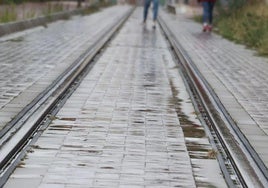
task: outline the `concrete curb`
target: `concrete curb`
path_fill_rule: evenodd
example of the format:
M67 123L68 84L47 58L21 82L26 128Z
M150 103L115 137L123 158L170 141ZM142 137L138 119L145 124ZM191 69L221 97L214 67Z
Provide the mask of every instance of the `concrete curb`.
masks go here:
M83 13L81 12L87 8L80 8L82 9L71 10L73 11L68 11L57 13L47 16L43 16L32 19L24 20L25 21L12 22L8 23L0 24L0 37L5 35L20 31L28 29L34 27L42 25L46 25L47 23L62 19L67 19L71 16L81 13Z

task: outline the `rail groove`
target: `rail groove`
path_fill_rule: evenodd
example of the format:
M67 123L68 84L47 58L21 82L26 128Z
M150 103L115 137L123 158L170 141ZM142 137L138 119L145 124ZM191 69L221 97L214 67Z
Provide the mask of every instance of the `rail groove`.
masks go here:
M267 175L267 170L254 150L246 140L224 108L220 101L209 85L184 51L160 16L159 22L164 33L171 46L173 52L174 58L179 61L180 70L187 88L196 108L200 113L199 117L204 126L213 147L221 155L217 155L225 180L229 187L263 187L268 184ZM4 185L6 181L18 162L25 154L28 144L37 138L43 128L50 123L51 119L79 84L85 74L89 72L94 63L89 64L96 58L101 50L109 41L132 13L133 9L121 18L117 24L107 30L92 47L91 47L60 76L10 123L4 130L0 132L0 188ZM236 149L236 154L232 151ZM250 173L247 169L251 169Z
M24 109L17 115L13 121L0 132L0 188L4 185L10 175L17 165L19 160L23 158L26 152L26 149L30 142L35 139L40 133L36 132L51 122L51 116L55 114L75 89L80 83L84 75L88 73L94 64L94 60L106 45L122 26L135 9L133 7L124 15L121 18L116 24L109 28L107 30L104 34L100 36L98 40L89 48L65 71L45 90L38 96Z
M214 148L216 148L221 155L217 156L219 162L228 187L265 187L268 183L268 174L264 164L255 151L238 128L222 104L213 90L188 56L173 34L160 16L159 21L160 26L170 45L175 57L174 58L178 61L183 77L196 109L202 115L201 120L204 126Z

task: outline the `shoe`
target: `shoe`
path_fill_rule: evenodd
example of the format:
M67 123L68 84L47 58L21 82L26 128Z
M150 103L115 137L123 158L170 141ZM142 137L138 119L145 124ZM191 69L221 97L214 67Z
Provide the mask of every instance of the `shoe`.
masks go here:
M152 28L153 26L153 29L156 29L156 24L154 20L153 24Z
M142 23L142 25L146 25L146 21L145 19Z
M207 29L210 33L212 30L212 25L208 25L207 28Z
M203 30L201 31L206 32L208 29L208 25L209 24L205 23L203 25Z

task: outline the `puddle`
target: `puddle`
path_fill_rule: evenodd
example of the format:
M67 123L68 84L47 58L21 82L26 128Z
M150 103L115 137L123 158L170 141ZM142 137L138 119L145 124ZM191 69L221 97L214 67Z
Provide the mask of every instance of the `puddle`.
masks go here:
M153 84L145 84L142 86L146 88L151 87L155 87L155 85Z
M77 166L84 167L82 166L86 166L86 164L77 164Z
M191 124L182 124L181 126L183 130L185 138L186 137L202 138L206 137L205 132L199 125Z
M144 109L142 109L137 111L142 112L155 112L157 110L147 109L142 110Z
M51 130L67 131L70 131L71 130L73 126L71 125L50 125L48 129Z
M211 147L207 139L206 134L204 130L200 125L190 124L186 124L181 126L183 130L185 138L187 149L189 152L191 160L192 159L211 159L216 158L216 153Z
M101 169L114 169L114 167L110 167L106 166L108 167L101 167Z
M197 124L197 121L193 123L192 119L193 119L197 120L197 116L192 106L190 99L186 98L183 99L179 98L178 99L179 93L173 84L171 80L170 82L173 95L169 102L170 102L171 106L175 107L180 123L181 127L182 127L186 143L187 149L189 151L191 159L192 158L204 158L210 150L211 146L207 145L208 143L209 142L204 143L204 139L207 140L205 131L201 124ZM187 115L185 113L186 111Z
M76 148L83 148L83 146L79 145L62 145L63 147Z
M217 181L221 183L223 178L215 181L215 175L218 179L222 174L218 168L218 162L216 161L216 157L217 153L213 150L206 135L205 131L203 127L198 119L197 114L194 110L193 106L189 98L188 94L180 94L171 81L170 80L170 84L172 89L173 97L169 100L171 108L175 109L180 122L180 124L184 134L186 145L190 158L197 187L203 187L201 186L210 187L216 187L212 184L217 184ZM213 176L207 175L207 171L213 170L214 168ZM213 164L210 166L203 164Z
M146 122L142 121L133 121L134 124L144 124Z
M15 38L7 40L9 42L20 42L24 41L24 38L22 37L19 37Z
M59 118L60 120L67 121L76 121L76 118Z
M17 166L17 168L25 168L26 163L24 162L20 162ZM23 160L23 159L22 158L22 160Z
M78 155L83 155L83 153L87 155L97 155L102 154L103 151L101 150L97 150L89 149L88 147L79 145L63 145L62 148L62 150L69 151L74 151L78 153Z
M144 132L142 131L130 131L130 135L137 136L145 136Z

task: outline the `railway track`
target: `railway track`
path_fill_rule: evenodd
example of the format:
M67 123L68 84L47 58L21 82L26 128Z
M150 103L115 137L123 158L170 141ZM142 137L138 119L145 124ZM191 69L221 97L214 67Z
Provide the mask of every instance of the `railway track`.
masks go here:
M0 188L4 185L8 178L19 162L25 155L28 146L37 139L43 129L53 120L54 116L69 97L79 85L84 76L88 73L93 66L98 56L106 45L115 35L120 28L132 13L134 9L132 9L122 17L116 24L112 26L88 49L64 72L45 90L38 96L7 125L1 130L0 135Z
M165 34L175 59L179 64L181 73L194 105L199 113L199 117L205 128L207 134L213 147L218 153L217 158L220 164L222 172L229 187L264 187L268 184L267 177L267 172L264 165L249 144L238 130L214 93L202 76L187 57L180 45L176 41L172 34L161 18L159 20L164 36ZM1 145L0 152L0 188L4 185L8 178L19 162L24 156L29 145L38 138L42 131L48 126L64 103L77 87L83 78L91 69L99 54L105 46L112 38L132 13L131 10L115 25L111 28L85 53L48 88L42 93L26 108L7 126L0 133L0 141Z
M163 31L163 33L170 44L171 51L173 51L173 54L180 67L181 73L196 110L200 115L199 119L205 127L206 131L211 143L216 151L218 152L217 158L219 162L226 181L229 187L264 187L268 185L268 175L267 170L263 162L233 121L213 90L206 81L194 64L187 55L172 33L160 17L159 22Z

